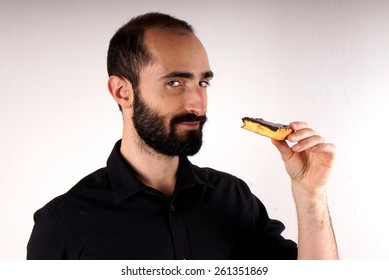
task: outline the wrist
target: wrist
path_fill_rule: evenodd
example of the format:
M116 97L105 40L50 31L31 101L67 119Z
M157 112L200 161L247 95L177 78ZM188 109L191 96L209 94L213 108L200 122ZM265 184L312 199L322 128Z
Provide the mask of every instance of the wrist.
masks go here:
M325 190L324 186L312 186L301 183L295 182L292 181L291 187L294 195L300 196L308 198L314 198L312 199L325 195Z
M294 199L297 209L306 208L304 209L309 209L313 210L314 209L319 210L316 208L322 208L324 207L322 206L327 204L325 189L323 188L312 187L299 184L292 184L292 191Z

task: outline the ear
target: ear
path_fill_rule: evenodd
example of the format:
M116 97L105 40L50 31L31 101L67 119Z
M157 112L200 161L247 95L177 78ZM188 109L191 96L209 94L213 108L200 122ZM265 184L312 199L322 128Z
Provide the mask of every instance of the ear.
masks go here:
M123 108L131 108L133 99L133 88L130 82L126 79L122 77L116 76L110 76L108 80L108 88L110 93L116 102Z

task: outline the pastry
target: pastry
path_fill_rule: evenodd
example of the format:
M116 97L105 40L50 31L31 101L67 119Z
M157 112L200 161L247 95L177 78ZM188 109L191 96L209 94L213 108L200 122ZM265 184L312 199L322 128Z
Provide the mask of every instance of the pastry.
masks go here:
M246 117L242 118L243 123L242 128L273 139L280 140L285 140L289 134L293 132L289 125L274 123L266 121L260 118L255 118Z

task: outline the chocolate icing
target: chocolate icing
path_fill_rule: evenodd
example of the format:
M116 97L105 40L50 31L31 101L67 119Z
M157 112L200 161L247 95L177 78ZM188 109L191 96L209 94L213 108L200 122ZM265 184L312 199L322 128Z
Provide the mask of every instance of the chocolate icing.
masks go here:
M278 123L274 123L266 121L261 118L255 118L245 117L241 119L243 120L242 121L248 120L253 122L258 123L268 128L273 131L277 131L279 129L288 129L291 127L288 125L280 124Z

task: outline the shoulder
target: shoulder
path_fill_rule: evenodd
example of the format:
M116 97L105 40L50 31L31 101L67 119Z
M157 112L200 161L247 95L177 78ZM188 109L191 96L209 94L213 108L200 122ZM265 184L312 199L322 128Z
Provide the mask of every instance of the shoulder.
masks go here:
M265 213L267 216L267 212L265 207L261 200L253 193L247 183L242 179L236 176L226 172L207 167L199 167L193 164L192 167L193 171L197 179L201 184L205 184L209 186L213 187L215 196L224 198L225 199L233 199L241 202L242 207L246 207L250 208L253 213Z
M192 168L197 178L202 179L206 181L213 182L217 182L221 180L226 180L235 183L241 183L246 184L241 179L229 173L211 168L209 167L199 167L195 165L192 165Z
M198 182L211 186L220 191L224 192L229 191L229 192L233 191L238 192L245 196L247 198L253 196L248 186L245 181L238 177L229 173L211 168L207 167L199 167L193 164L192 166L193 171Z
M84 203L88 200L88 201L95 200L102 197L104 193L110 192L112 193L109 186L105 168L101 168L84 177L69 190L65 193L54 198L45 205L34 214L34 219L40 218L49 214L55 217L60 217L63 213L63 209L73 209L77 208L77 205Z
M28 259L73 259L78 258L78 253L87 240L92 230L96 228L93 224L95 217L100 217L98 210L100 205L109 201L113 201L112 191L106 173L105 168L101 168L83 178L67 192L54 198L41 208L34 213L34 227L28 245Z

